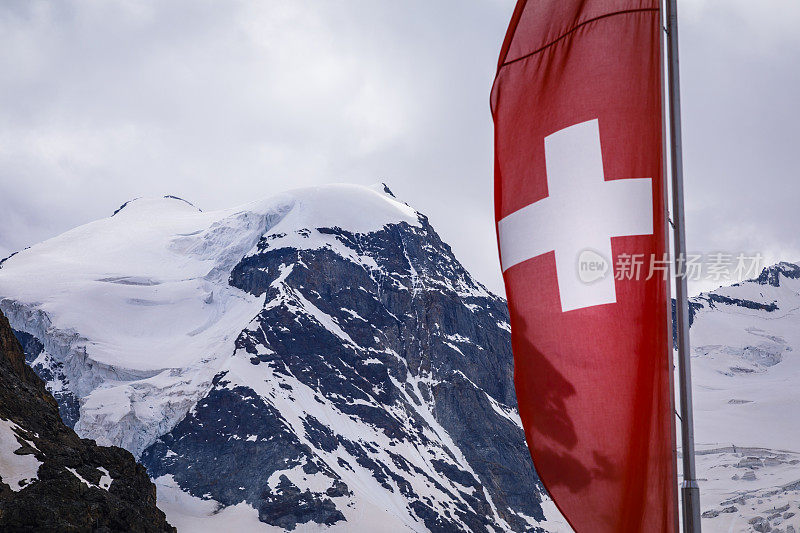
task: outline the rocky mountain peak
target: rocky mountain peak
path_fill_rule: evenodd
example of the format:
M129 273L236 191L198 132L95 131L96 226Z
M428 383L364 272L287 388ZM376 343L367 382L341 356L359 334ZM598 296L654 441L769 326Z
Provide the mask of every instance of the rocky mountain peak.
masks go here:
M176 208L175 202L198 212L203 212L192 203L182 198L172 195L166 195L161 197L138 197L127 201L114 211L111 216L113 217L123 212L127 213L135 207L138 210L150 210L155 212L174 209Z
M379 182L369 187L372 189L387 195L393 198L397 198L385 182Z
M780 287L781 277L789 279L800 279L800 265L793 263L783 261L764 268L758 277L754 281L760 284L766 284L776 287Z

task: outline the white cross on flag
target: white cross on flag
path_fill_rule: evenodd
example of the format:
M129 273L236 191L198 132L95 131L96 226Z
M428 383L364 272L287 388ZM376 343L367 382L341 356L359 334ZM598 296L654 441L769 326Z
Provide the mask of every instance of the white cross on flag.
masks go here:
M562 311L617 302L613 275L606 275L588 284L576 272L576 264L583 250L593 250L606 260L611 257L611 237L630 235L649 235L653 232L651 180L647 178L606 181L604 177L598 123L596 119L571 126L544 138L548 191L548 196L510 214L498 222L501 261L503 271L523 261L554 250Z
M613 266L621 255L661 259L666 250L661 102L660 17L658 0L519 0L503 45L491 99L495 130L495 207L500 256L509 305L516 388L521 419L537 473L559 509L577 532L673 532L677 524L677 485L668 322L668 284L662 276L615 278Z

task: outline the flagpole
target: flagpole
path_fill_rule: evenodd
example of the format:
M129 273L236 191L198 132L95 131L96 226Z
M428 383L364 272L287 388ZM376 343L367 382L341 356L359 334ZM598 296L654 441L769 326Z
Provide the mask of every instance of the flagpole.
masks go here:
M664 304L665 305L667 341L665 347L663 360L664 370L669 378L669 403L671 447L671 467L669 473L673 503L671 511L674 523L672 533L678 533L680 525L680 499L677 481L677 466L678 462L677 447L677 412L675 388L675 371L673 331L674 311L672 302L670 282L668 278L665 288L666 296ZM667 161L668 147L667 89L664 74L666 70L666 40L659 30L661 88L661 131L662 151L661 162L663 179L666 181L668 174ZM670 249L670 239L669 188L664 182L662 189L664 211L663 230L663 236L667 254ZM659 19L661 23L661 28L667 28L665 10L661 8Z
M677 0L665 0L667 13L667 51L672 185L672 210L674 229L673 237L674 241L675 265L677 340L679 367L679 379L683 481L681 488L684 533L701 533L699 489L696 478L690 357L688 296L685 263L686 259L681 123L679 65Z

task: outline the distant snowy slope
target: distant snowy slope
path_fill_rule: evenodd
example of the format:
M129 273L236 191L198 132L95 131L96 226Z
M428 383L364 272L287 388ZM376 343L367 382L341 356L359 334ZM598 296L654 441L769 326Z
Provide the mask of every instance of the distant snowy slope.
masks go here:
M186 202L170 198L134 200L111 217L82 226L10 257L0 270L0 306L16 328L33 336L42 343L45 357L61 367L64 383L50 385L58 389L66 388L82 401L81 414L75 429L101 443L121 445L136 454L180 419L211 381L220 356L229 354L238 331L250 320L261 304L257 299L226 284L229 270L257 241L264 229L282 217L291 206L291 197L234 210L203 213Z
M764 280L772 273L784 271L773 285L757 279L703 294L692 300L700 306L695 313L691 329L693 368L698 407L696 436L698 443L737 444L800 450L800 393L797 386L800 375L800 267L784 263L766 269L760 280ZM787 277L784 272L797 273L797 277Z
M769 531L761 522L785 531L788 526L800 531L800 371L800 266L790 263L780 263L765 269L757 279L718 289L691 299L694 312L691 333L696 435L702 504L705 512L704 529L711 531L755 531Z
M299 530L328 526L347 531L400 530L463 531L536 530L543 519L542 489L533 470L516 409L507 307L465 271L422 214L394 198L387 189L339 185L299 190L234 209L204 213L179 198L140 199L127 203L111 217L83 226L17 254L0 267L0 305L25 344L28 361L56 393L64 420L74 419L78 434L123 446L139 456L157 481L164 508L176 525L197 529L199 521L213 529L222 515L244 523Z

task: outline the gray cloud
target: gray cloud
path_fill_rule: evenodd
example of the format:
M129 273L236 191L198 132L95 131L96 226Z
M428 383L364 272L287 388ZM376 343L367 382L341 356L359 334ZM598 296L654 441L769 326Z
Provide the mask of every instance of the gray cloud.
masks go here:
M298 186L340 181L368 184L385 179L400 197L427 214L467 267L492 289L501 293L492 211L492 128L487 101L500 45L514 4L511 0L377 2L364 0L325 2L213 2L209 1L121 2L4 2L0 7L0 235L0 252L18 249L109 213L130 197L176 193L207 209L231 206ZM800 191L792 156L796 139L799 38L794 28L800 19L798 8L776 0L752 8L750 2L710 1L682 2L682 46L689 246L698 250L762 251L771 259L800 259L800 246L794 228L794 204Z
M796 30L800 17L800 3L772 0L756 4L739 0L709 0L684 3L681 21L681 61L688 247L700 251L761 252L767 261L800 260L800 242L795 214L800 192L800 183L795 156L800 130L800 106L796 95L800 80L800 34ZM720 283L707 282L696 285L696 289L714 287Z

